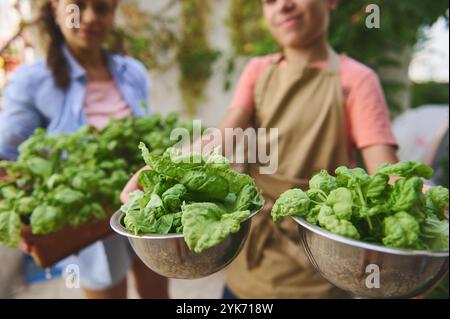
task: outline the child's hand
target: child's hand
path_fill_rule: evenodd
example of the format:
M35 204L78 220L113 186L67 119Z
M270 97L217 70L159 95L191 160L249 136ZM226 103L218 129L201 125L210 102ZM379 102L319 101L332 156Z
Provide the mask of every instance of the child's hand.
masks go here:
M140 174L143 170L147 170L151 168L149 166L145 166L133 175L124 188L121 193L120 198L122 202L122 203L126 203L129 199L129 194L134 191L140 188L137 182ZM192 147L201 147L201 140L198 141L192 145L190 144L185 146L181 148L180 149L182 153L189 153L192 151Z
M146 166L144 167L134 174L122 191L120 197L122 203L126 203L129 199L129 194L134 191L140 188L137 182L140 174L143 170L148 170L149 168L150 167Z
M21 230L21 238L19 244L19 249L26 254L30 254L32 249L33 243L32 239L33 235L31 231L31 228L28 227Z
M31 253L32 243L30 242L26 239L22 238L19 243L19 249L26 254L30 254Z

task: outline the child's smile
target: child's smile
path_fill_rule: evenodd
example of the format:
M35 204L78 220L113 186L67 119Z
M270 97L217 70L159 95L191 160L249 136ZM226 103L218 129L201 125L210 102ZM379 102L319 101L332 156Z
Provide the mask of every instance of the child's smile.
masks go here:
M280 23L280 26L285 29L289 29L298 27L302 20L302 15L296 15L286 19Z

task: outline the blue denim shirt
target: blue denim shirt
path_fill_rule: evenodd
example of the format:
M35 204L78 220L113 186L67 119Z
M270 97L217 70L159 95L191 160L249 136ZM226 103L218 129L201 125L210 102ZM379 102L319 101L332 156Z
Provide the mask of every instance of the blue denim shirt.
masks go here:
M62 132L74 132L87 123L83 110L83 106L88 78L86 72L73 57L67 47L63 46L63 51L69 66L70 84L67 90L63 91L55 85L52 74L44 60L32 65L22 66L13 74L9 83L4 92L3 109L0 113L0 159L15 160L18 155L17 148L24 141L39 127L46 128L50 134ZM139 62L131 57L108 54L108 65L113 78L121 94L132 110L133 115L138 116L144 115L150 111L148 106L149 82L145 67Z

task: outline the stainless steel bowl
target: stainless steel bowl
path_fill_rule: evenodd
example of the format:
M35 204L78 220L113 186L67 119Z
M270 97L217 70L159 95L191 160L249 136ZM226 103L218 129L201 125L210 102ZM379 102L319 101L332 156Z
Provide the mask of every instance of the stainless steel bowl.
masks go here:
M346 291L359 298L407 298L417 296L425 292L432 287L449 271L449 251L420 251L396 249L366 243L346 238L332 233L311 224L301 218L293 218L298 223L302 243L310 261L321 275L332 284Z
M110 224L114 231L128 238L134 250L138 256L150 269L163 276L171 278L184 279L194 279L207 276L219 271L233 261L240 251L246 239L250 229L251 223L251 219L259 212L254 212L248 219L241 223L240 230L236 233L229 236L219 244L199 254L190 250L185 242L183 234L173 234L165 235L151 234L140 236L135 235L125 228L122 222L123 218L123 213L120 210L111 217Z

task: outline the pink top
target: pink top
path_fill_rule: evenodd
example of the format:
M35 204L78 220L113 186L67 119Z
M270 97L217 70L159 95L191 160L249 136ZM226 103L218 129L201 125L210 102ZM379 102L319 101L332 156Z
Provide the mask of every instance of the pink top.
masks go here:
M397 142L391 129L389 113L387 105L378 76L373 70L368 67L345 55L340 55L340 76L345 102L347 129L351 140L351 144L359 149L374 145L384 144L398 146ZM280 58L280 53L266 56L254 58L249 62L242 74L237 87L236 93L230 108L240 108L252 113L254 108L254 91L255 85L259 77L262 73L274 60ZM325 62L313 65L316 67L325 67Z
M107 126L110 118L118 119L133 115L131 109L122 96L114 81L93 81L87 83L85 100L84 103L84 110L88 124L98 129L101 129Z

